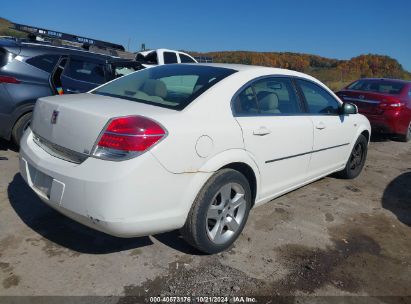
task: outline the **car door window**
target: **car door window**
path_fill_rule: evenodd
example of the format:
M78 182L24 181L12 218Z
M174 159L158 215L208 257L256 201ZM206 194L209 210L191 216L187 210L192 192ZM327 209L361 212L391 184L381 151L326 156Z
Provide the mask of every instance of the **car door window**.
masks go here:
M37 56L27 59L26 63L27 63L40 69L49 73L51 73L56 64L60 57L59 55L39 55L41 56Z
M250 116L248 115L254 116L258 115L259 110L253 88L251 86L247 86L241 93L239 93L235 99L233 104L235 113L236 115L245 116Z
M301 109L298 98L291 80L284 77L271 77L255 81L238 95L234 101L234 110L237 115L289 115L301 113Z
M411 89L410 87L408 94L408 95L411 99Z
M298 83L304 96L310 113L314 114L333 115L337 115L339 112L340 103L330 94L326 90L322 88L318 85L312 82L300 79L297 79L297 83Z
M179 53L181 63L195 63L195 61L193 59L186 55L180 53L180 55Z
M265 78L252 84L257 98L259 109L259 113L262 115L285 115L302 113L301 111L298 98L293 85L290 79L282 77L274 77L270 78Z
M177 63L177 54L173 52L165 52L163 53L164 59L164 63L167 64Z
M104 69L103 65L97 63L79 59L75 58L71 58L68 65L64 71L64 75L73 79L91 83L99 84L105 82Z

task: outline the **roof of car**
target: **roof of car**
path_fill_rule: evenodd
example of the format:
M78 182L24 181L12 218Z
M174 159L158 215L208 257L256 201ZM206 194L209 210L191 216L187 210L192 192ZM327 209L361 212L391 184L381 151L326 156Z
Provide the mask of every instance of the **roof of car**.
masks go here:
M7 47L19 47L23 50L24 48L33 50L38 51L41 53L49 51L53 53L70 54L74 54L88 56L96 58L104 59L109 61L113 61L122 60L127 61L127 59L122 58L114 56L107 54L103 54L86 50L81 48L68 46L62 45L64 46L59 46L41 43L35 42L18 41L4 38L0 38L0 46Z
M409 80L398 79L392 78L362 78L358 80L363 80L380 81L389 81L401 83L411 83L411 81Z
M95 56L99 56L109 58L117 58L119 57L110 56L110 55L91 52L87 50L75 47L65 46L60 46L30 42L21 42L20 46L25 46L34 48L43 49L47 49L52 50L57 52L60 50L64 52L68 52L81 53L85 55Z
M279 68L262 66L252 65L239 64L217 63L189 63L190 65L194 64L202 66L220 67L223 68L232 69L240 72L241 71L252 71L261 72L262 74L287 75L313 79L315 79L311 76L297 71Z

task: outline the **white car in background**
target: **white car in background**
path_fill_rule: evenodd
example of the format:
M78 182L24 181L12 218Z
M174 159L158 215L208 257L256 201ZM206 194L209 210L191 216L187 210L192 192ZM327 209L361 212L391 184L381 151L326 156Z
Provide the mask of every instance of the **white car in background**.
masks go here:
M20 172L27 183L46 204L80 223L115 236L124 237L147 235L178 229L189 243L203 252L214 253L227 249L241 233L251 208L334 172L338 172L344 178L355 178L361 171L365 162L370 134L370 125L367 119L358 113L354 105L342 102L324 85L310 76L289 70L252 66L215 64L174 64L145 69L120 78L84 94L40 98L36 104L32 123L21 141Z
M170 64L179 63L197 63L196 59L190 55L186 53L169 49L158 49L152 50L143 51L136 53L135 60L140 62L146 67L150 67L158 65Z

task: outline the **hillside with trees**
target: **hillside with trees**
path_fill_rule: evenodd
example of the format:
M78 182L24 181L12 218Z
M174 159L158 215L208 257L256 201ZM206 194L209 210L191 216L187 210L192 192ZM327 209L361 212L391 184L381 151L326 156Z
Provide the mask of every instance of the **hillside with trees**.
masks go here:
M362 55L346 60L340 60L327 58L314 55L306 54L283 52L259 52L237 51L225 51L221 52L209 52L205 53L189 52L196 56L208 56L213 58L213 62L224 63L229 63L248 64L265 66L282 68L300 71L311 75L319 79L325 83L333 90L338 90L349 83L361 77L366 77L411 79L411 73L403 69L396 59L386 56L370 54L366 55Z
M13 29L11 29L11 25L10 21L0 17L0 36L10 36L20 38L24 38L28 35L27 34Z

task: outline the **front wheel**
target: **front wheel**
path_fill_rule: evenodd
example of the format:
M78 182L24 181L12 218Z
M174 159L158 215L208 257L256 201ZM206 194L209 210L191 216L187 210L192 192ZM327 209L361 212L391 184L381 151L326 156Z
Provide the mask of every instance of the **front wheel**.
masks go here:
M189 244L203 252L211 254L223 251L229 247L237 238L243 229L247 220L251 204L251 192L249 184L246 178L240 172L230 169L222 169L212 176L203 187L199 193L190 211L185 224L181 231L184 238Z
M354 146L347 163L345 167L342 171L338 172L338 176L345 179L353 179L357 177L361 172L365 163L366 157L367 156L368 142L365 136L361 134L358 138Z

